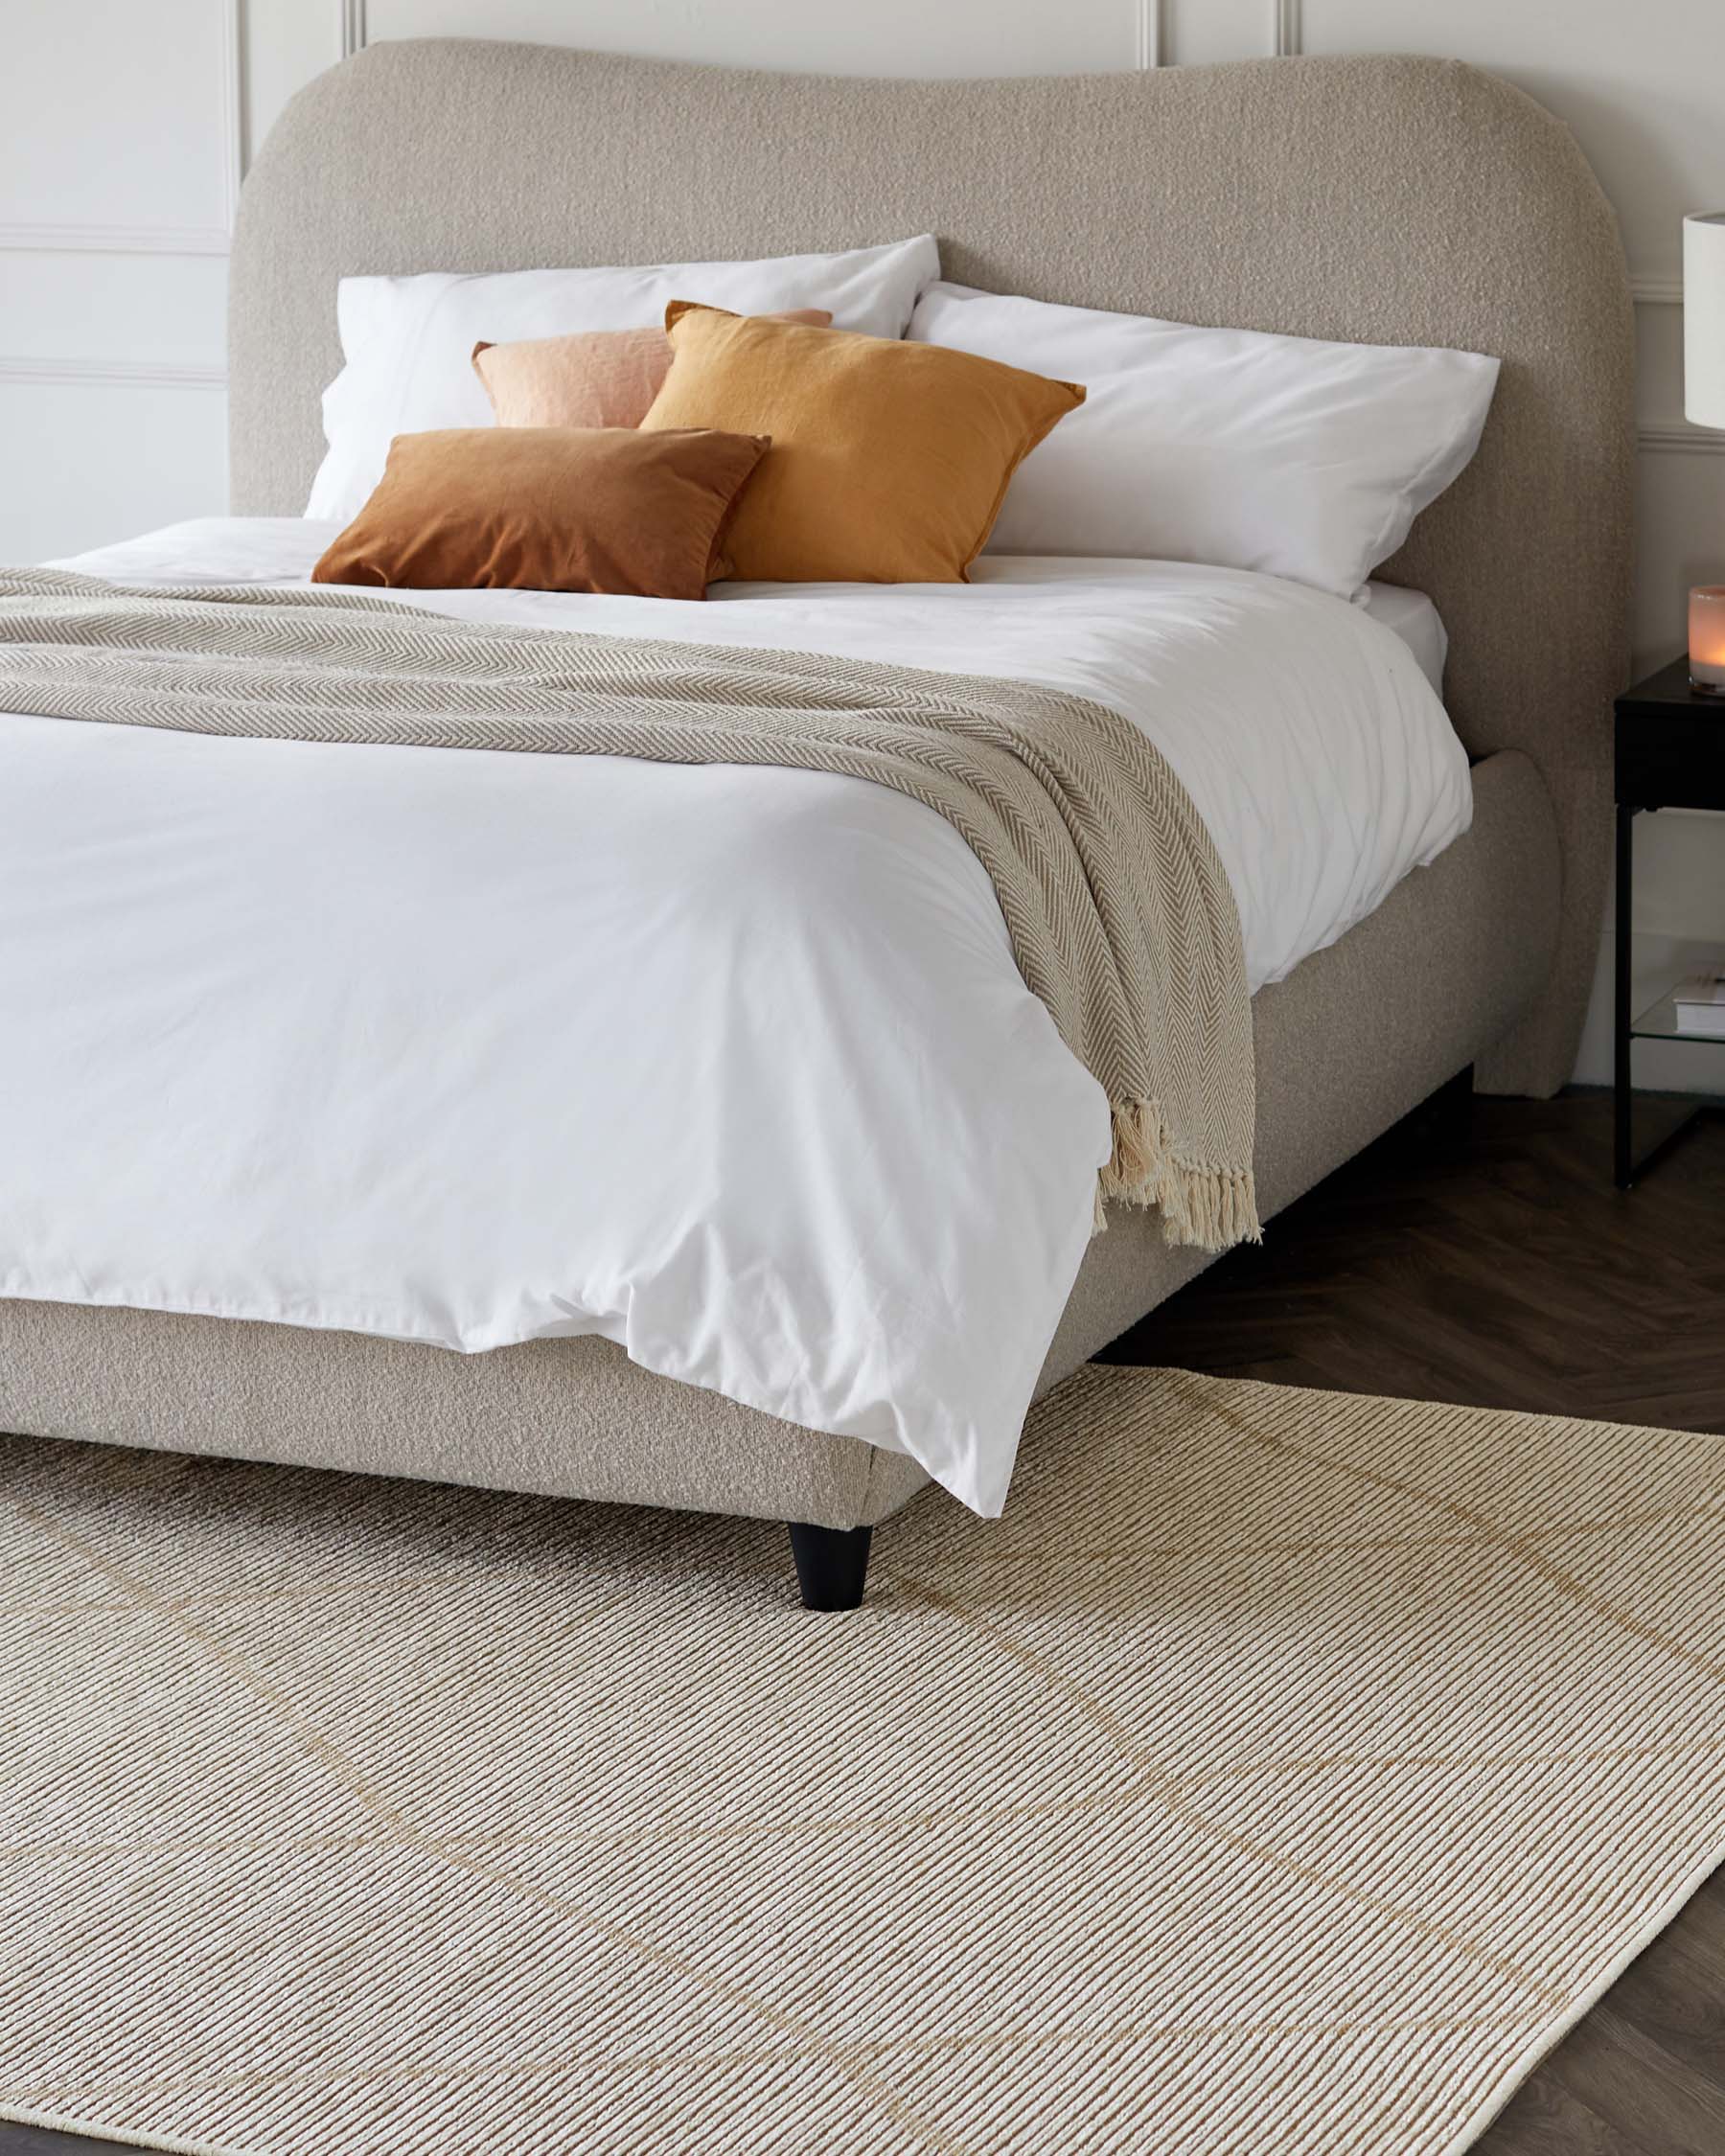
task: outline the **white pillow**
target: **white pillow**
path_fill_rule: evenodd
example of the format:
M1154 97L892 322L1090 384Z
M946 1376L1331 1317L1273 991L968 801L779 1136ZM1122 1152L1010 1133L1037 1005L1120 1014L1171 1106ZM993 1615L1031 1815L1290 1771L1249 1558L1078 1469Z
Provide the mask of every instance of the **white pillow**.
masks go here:
M1498 359L1453 350L1368 346L1171 323L933 284L918 301L908 335L1087 385L1087 399L1020 465L988 544L990 553L1162 558L1258 570L1350 597L1403 541L1415 516L1457 478L1476 450L1498 376Z
M817 307L832 311L836 327L890 338L903 337L919 292L940 274L936 241L927 236L879 247L748 262L469 274L344 277L337 287L338 326L346 364L323 396L326 452L304 515L347 522L356 515L381 476L390 441L400 433L493 424L492 405L470 362L473 344L647 325L661 321L667 301L682 297L748 313Z

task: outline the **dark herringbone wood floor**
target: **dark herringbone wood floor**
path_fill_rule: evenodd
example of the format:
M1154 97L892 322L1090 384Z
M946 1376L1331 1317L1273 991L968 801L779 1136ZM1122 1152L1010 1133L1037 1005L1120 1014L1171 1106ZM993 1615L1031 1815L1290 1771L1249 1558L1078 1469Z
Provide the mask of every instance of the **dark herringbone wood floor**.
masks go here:
M1236 1252L1116 1343L1108 1360L1177 1365L1280 1382L1725 1431L1725 1118L1702 1124L1633 1195L1621 1198L1609 1184L1609 1103L1582 1094L1551 1104L1478 1101L1468 1117L1416 1116L1280 1219L1263 1250ZM1725 1874L1649 1949L1548 2060L1480 2144L1478 2156L1725 2156ZM110 2156L115 2145L0 2124L0 2156ZM1648 1104L1646 1136L1657 1135L1660 1107Z

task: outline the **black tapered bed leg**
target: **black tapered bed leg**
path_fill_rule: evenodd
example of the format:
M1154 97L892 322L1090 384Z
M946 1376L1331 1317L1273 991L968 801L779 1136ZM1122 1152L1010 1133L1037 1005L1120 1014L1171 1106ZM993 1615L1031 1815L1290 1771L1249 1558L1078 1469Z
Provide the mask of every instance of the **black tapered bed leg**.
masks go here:
M1456 1135L1465 1135L1471 1123L1474 1099L1474 1067L1470 1064L1431 1095L1427 1106L1436 1111L1439 1127Z
M790 1534L802 1603L806 1609L825 1612L856 1609L862 1602L872 1532L869 1525L844 1530L793 1522Z

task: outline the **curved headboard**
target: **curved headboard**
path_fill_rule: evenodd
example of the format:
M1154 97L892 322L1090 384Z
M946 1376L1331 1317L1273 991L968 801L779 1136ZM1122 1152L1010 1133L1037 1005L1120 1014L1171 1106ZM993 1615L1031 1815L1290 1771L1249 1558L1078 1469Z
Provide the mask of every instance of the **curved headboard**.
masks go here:
M1482 448L1461 481L1422 516L1388 574L1431 593L1451 631L1448 703L1472 752L1522 748L1541 767L1558 810L1565 861L1563 939L1548 1001L1482 1075L1498 1089L1549 1091L1568 1077L1594 967L1608 857L1610 708L1627 651L1632 328L1626 277L1613 215L1570 134L1554 118L1504 80L1455 62L1401 57L1308 58L1103 76L965 81L814 78L688 66L527 45L428 39L380 43L314 81L288 107L247 179L234 249L230 307L231 495L237 513L298 514L321 450L319 393L340 364L334 299L341 274L720 259L840 248L933 231L950 279L1073 304L1325 337L1463 347L1502 356L1501 383Z

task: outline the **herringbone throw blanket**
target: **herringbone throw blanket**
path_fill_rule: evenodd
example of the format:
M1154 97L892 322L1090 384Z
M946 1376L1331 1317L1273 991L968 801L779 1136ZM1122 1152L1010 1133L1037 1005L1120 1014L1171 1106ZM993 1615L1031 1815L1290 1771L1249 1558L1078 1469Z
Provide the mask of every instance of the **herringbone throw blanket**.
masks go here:
M1104 706L1040 687L809 654L726 650L455 621L356 590L134 589L62 571L0 573L0 709L26 714L254 737L787 767L852 775L894 790L939 813L959 832L992 877L1022 975L1112 1101L1114 1146L1097 1199L1159 1205L1169 1240L1215 1250L1258 1234L1252 1171L1254 1098L1250 1011L1237 910L1210 837L1166 760L1136 727Z

